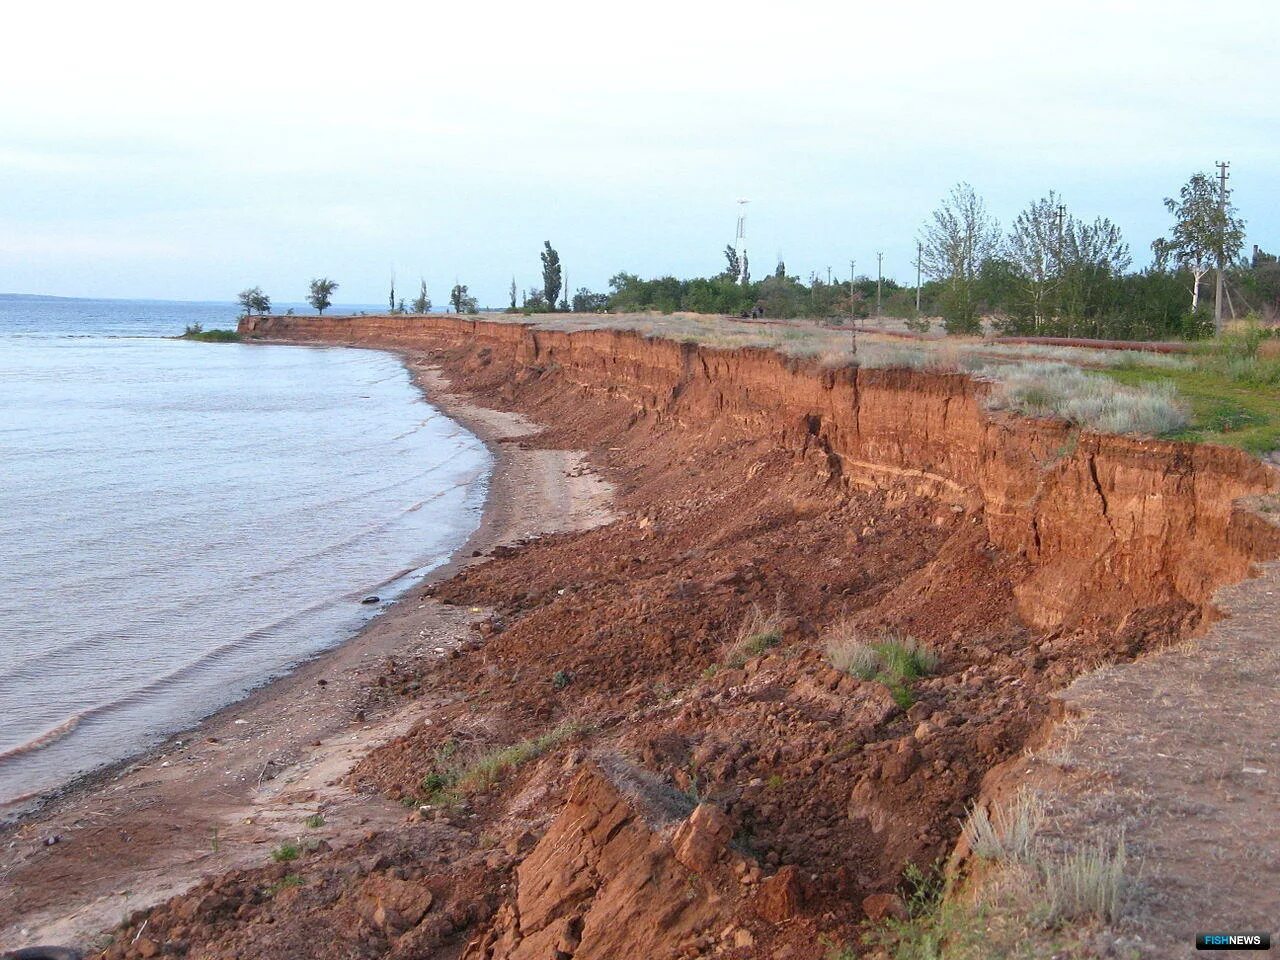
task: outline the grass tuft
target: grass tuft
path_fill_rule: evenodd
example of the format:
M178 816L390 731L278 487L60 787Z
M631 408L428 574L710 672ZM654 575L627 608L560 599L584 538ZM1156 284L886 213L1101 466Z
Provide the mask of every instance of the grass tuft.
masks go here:
M1061 857L1046 859L1042 864L1044 887L1049 909L1048 921L1052 923L1080 920L1092 917L1110 923L1118 921L1124 912L1127 890L1125 871L1127 864L1127 853L1123 838L1114 846L1102 842L1080 849Z
M758 604L753 603L750 609L744 617L734 637L725 645L724 660L730 666L736 669L742 668L748 659L759 655L781 643L782 639L781 623L782 619L781 613L777 605L771 613L765 614Z
M302 852L301 848L297 843L287 842L281 845L271 852L271 857L276 863L290 862L299 858Z
M1035 845L1045 812L1043 802L1029 791L1022 791L1010 805L997 808L992 814L985 807L973 806L963 827L962 833L974 853L987 860L1010 862L1032 863L1036 855Z
M486 791L512 771L582 732L584 726L576 721L568 721L539 736L475 756L469 762L457 763L450 762L458 752L458 742L450 740L437 750L434 762L437 768L422 779L421 788L429 803L451 803L468 794Z

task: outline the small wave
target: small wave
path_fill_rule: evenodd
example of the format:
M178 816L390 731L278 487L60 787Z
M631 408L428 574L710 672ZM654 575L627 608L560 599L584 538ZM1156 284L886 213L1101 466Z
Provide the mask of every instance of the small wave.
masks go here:
M57 725L46 730L32 738L11 748L0 750L0 763L42 748L66 736L77 728L86 715L84 711L72 715Z

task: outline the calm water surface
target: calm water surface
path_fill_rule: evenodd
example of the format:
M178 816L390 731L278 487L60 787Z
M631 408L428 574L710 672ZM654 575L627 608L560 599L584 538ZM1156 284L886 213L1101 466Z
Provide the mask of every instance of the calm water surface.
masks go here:
M190 343L163 339L198 321L207 328L234 326L234 310L229 305L111 301L34 301L0 298L0 812L77 774L125 756L230 701L302 658L342 641L371 614L358 601L371 591L386 597L445 560L478 524L490 457L479 440L423 402L396 357L375 352L335 348Z

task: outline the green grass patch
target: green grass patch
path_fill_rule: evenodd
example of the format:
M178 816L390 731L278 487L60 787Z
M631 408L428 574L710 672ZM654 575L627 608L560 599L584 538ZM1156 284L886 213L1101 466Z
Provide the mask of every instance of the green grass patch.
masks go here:
M326 824L323 816L319 814L313 814L304 819L303 824L310 829L318 829Z
M274 861L280 863L293 861L299 858L302 852L301 848L297 843L287 842L272 851L271 857Z
M779 608L767 614L757 605L753 603L740 625L735 635L724 647L724 660L731 668L741 669L749 658L758 656L781 643L783 638L781 627L782 616Z
M1280 448L1280 361L1264 358L1234 358L1222 355L1199 356L1189 369L1156 368L1138 365L1104 370L1102 374L1123 384L1133 386L1171 380L1179 395L1190 405L1191 421L1185 428L1164 434L1165 438L1193 442L1212 442L1240 448L1254 454L1261 455Z

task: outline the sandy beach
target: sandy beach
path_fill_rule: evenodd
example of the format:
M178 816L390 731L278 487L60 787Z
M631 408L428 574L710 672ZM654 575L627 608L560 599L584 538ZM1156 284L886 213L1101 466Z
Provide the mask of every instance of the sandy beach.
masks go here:
M338 848L406 819L406 808L381 796L353 793L343 782L348 769L373 747L411 728L426 706L414 703L383 705L375 678L401 661L448 657L488 612L421 598L423 586L447 579L496 547L552 532L587 529L610 518L610 486L588 471L579 452L526 448L520 441L538 428L520 415L483 408L449 392L448 383L423 355L407 351L401 357L431 404L486 442L495 459L481 525L448 563L417 583L352 638L232 704L138 758L79 779L35 811L0 829L0 949L40 943L85 944L132 912L177 894L204 876L269 862L272 849L308 834L307 817L323 817L323 843Z

